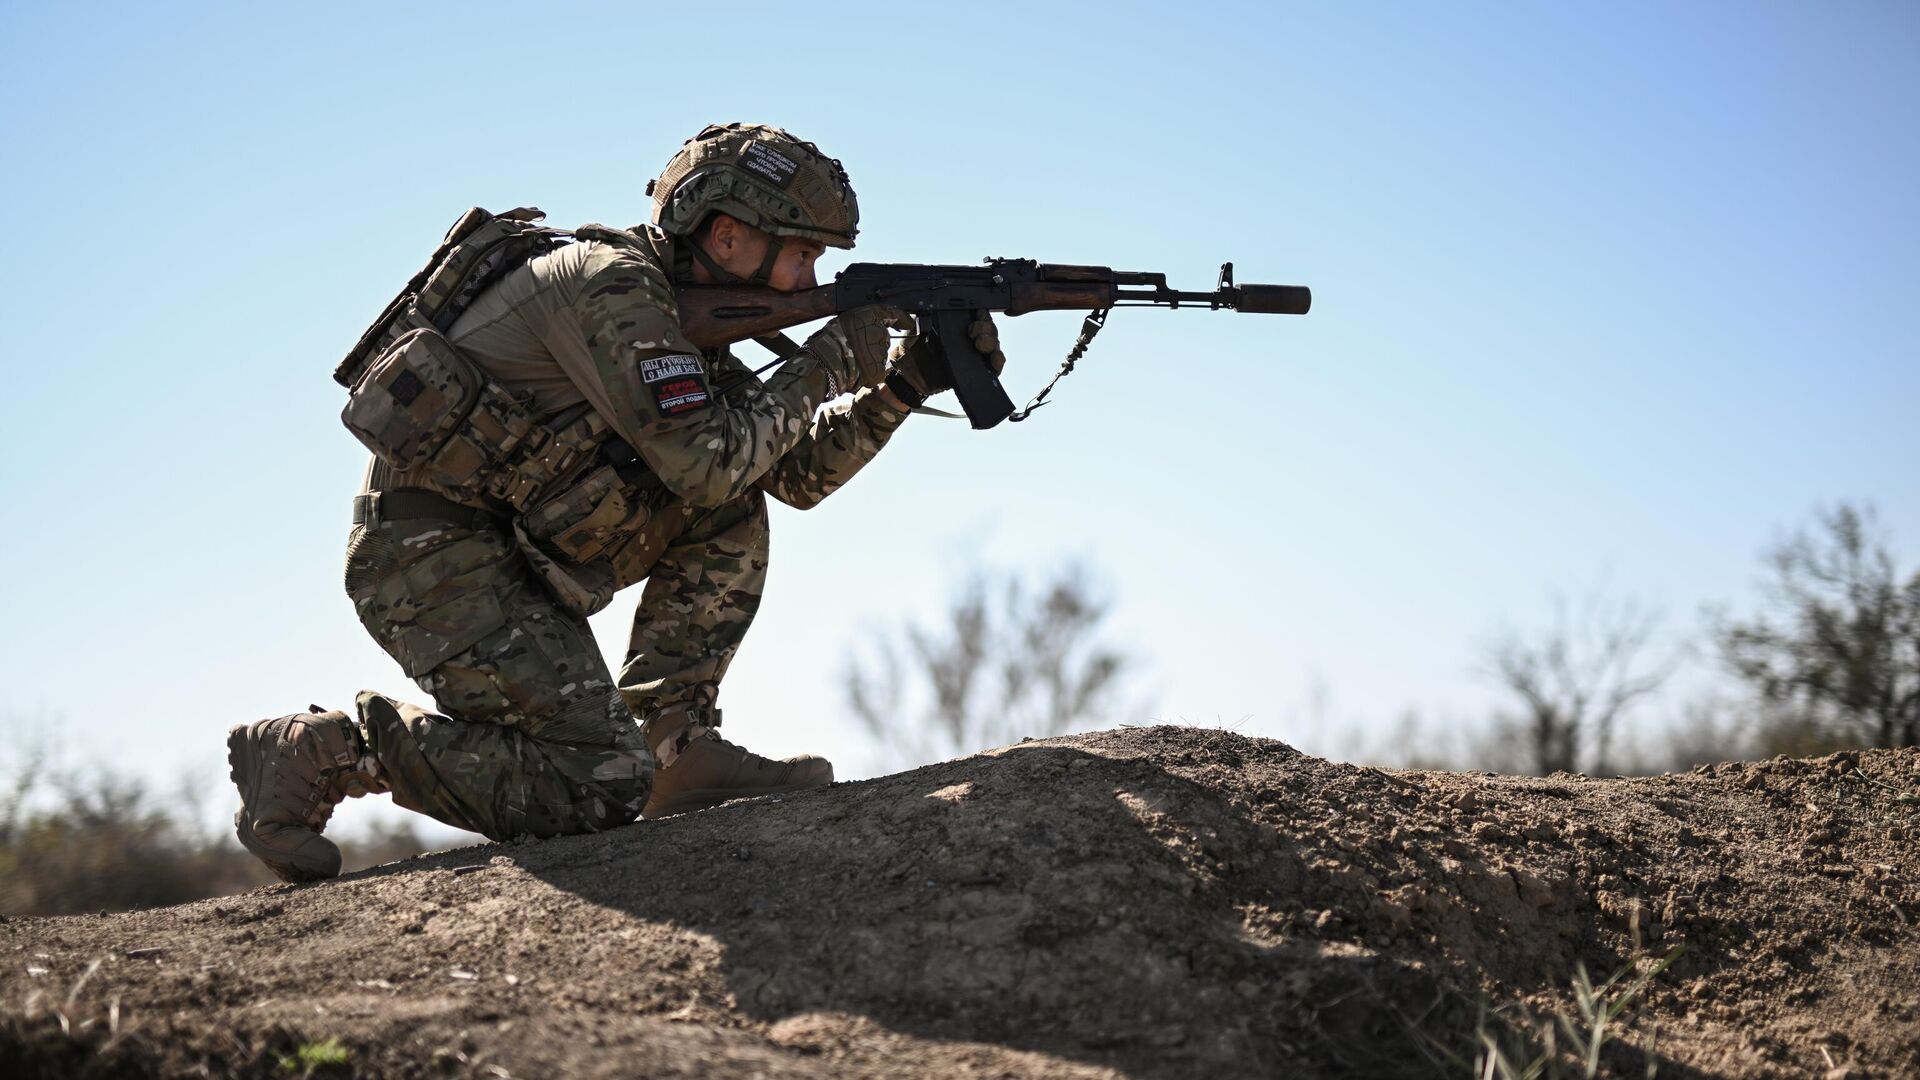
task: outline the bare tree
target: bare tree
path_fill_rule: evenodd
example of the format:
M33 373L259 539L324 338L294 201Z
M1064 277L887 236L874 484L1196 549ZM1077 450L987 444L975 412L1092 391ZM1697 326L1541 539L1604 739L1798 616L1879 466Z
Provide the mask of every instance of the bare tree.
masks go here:
M1056 735L1101 717L1115 695L1129 662L1125 655L1096 641L1110 602L1090 585L1084 568L1072 564L1035 589L1016 576L976 573L954 599L943 623L934 627L906 625L878 636L867 656L850 656L843 678L850 708L875 737L892 763L905 767L944 759L1024 738Z
M1496 725L1519 736L1520 763L1531 771L1543 774L1557 771L1606 773L1613 767L1612 746L1618 724L1638 702L1656 692L1674 672L1678 657L1649 656L1651 640L1660 620L1658 614L1630 600L1611 601L1597 588L1574 610L1563 597L1556 597L1554 624L1530 638L1508 629L1489 650L1489 674L1519 701L1520 710L1500 714Z
M1719 618L1715 634L1728 667L1753 691L1761 706L1764 750L1809 753L1846 746L1898 747L1920 745L1920 569L1902 581L1871 506L1842 505L1815 514L1816 529L1799 531L1766 555L1772 578L1768 592L1776 611L1742 622Z

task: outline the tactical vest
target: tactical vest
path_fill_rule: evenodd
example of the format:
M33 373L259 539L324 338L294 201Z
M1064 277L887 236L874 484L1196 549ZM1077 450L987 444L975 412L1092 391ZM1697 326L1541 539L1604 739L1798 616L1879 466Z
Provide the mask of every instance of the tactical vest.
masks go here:
M507 506L522 513L575 476L609 441L609 427L600 415L584 403L542 423L526 397L510 393L491 379L444 335L477 297L513 270L573 240L577 234L539 225L543 212L523 207L498 215L473 207L456 222L425 267L415 274L339 365L333 377L350 391L341 420L386 466L418 478L448 497L472 505ZM608 449L634 457L623 442ZM614 239L595 229L592 239Z

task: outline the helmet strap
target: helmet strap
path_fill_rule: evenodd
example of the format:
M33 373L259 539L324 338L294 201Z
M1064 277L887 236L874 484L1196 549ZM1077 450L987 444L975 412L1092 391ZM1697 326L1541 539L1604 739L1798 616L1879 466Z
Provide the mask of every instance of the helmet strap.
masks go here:
M697 239L689 238L686 247L694 259L701 264L718 283L727 284L736 284L743 283L744 279L721 265L709 254Z
M769 244L765 255L759 267L748 280L748 284L761 285L769 285L772 270L784 247L784 238L778 235L769 233Z

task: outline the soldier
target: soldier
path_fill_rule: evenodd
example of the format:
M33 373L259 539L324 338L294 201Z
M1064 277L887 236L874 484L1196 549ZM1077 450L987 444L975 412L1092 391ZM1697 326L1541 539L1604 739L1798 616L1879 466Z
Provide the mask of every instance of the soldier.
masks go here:
M243 801L235 822L240 842L287 881L316 880L339 873L340 851L320 833L340 798L389 791L397 804L494 839L579 833L710 806L731 798L828 785L832 764L812 754L773 762L721 737L717 689L759 606L768 565L767 493L799 509L814 506L871 461L924 396L947 388L928 341L910 337L887 349L899 312L869 307L832 319L765 381L725 349L702 351L686 342L676 317L675 283L748 283L791 291L815 286L814 262L827 247L852 248L859 212L841 164L778 128L734 124L708 127L684 145L653 184L653 226L625 230L586 226L479 292L438 341L452 344L444 364L471 364L484 386L462 433L529 409L545 430L540 452L470 454L457 471L443 457L398 468L377 455L355 507L344 583L365 628L438 705L438 713L363 691L357 717L319 709L232 728L228 756ZM618 679L605 664L585 620L620 588L646 581ZM384 408L439 400L403 375L384 388ZM983 316L970 327L975 345L1002 365L994 326Z

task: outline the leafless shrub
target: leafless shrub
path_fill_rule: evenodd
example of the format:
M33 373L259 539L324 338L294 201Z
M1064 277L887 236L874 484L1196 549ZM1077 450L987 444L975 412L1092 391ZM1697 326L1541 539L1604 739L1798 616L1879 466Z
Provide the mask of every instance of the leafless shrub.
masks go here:
M1091 585L1084 568L1072 564L1035 588L1016 575L976 573L959 592L940 625L906 625L878 634L866 654L849 657L842 681L850 708L881 745L890 764L905 767L948 758L1027 737L1048 737L1106 717L1130 660L1096 639L1110 602Z
M1770 611L1743 621L1717 617L1716 638L1727 666L1752 692L1761 712L1762 751L1809 754L1850 746L1895 747L1920 745L1920 569L1903 581L1871 506L1842 505L1816 514L1814 528L1798 532L1768 552Z
M1640 702L1657 691L1671 677L1679 657L1653 655L1652 640L1660 622L1658 614L1630 600L1610 600L1597 588L1576 608L1557 596L1553 625L1528 636L1508 629L1489 650L1489 674L1518 700L1519 709L1497 715L1493 731L1496 743L1505 742L1513 751L1515 771L1608 773L1613 767L1613 743L1620 721Z

